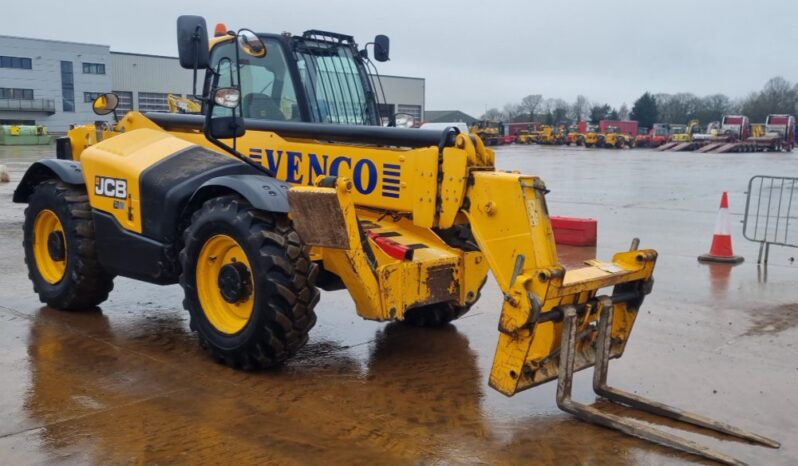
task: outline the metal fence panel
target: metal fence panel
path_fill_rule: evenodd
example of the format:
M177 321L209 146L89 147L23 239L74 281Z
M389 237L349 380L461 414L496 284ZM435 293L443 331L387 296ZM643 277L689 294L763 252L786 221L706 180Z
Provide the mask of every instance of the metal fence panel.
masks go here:
M743 229L744 237L748 240L761 243L758 263L762 262L763 248L765 253L764 261L766 264L770 245L775 245L791 247L798 247L798 178L758 175L749 179Z

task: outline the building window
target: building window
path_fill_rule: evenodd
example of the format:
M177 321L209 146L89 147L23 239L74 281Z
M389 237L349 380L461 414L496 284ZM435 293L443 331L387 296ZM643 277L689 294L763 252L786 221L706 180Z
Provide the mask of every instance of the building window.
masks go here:
M32 69L32 60L29 58L20 57L0 56L0 68L28 69Z
M133 110L133 101L132 92L124 91L113 91L111 92L117 95L119 99L117 110L122 113L125 113Z
M399 104L397 107L397 113L408 114L414 117L416 121L421 121L421 106L417 105L405 105Z
M34 97L33 90L31 89L1 88L0 88L0 99L9 99L32 100Z
M84 102L87 103L92 103L96 99L105 93L97 92L84 92Z
M166 93L161 93L139 92L138 95L138 110L142 112L150 111L163 112L168 112L169 110L168 102ZM180 95L179 93L174 95Z
M61 80L62 86L63 108L63 112L74 112L75 110L73 63L70 61L61 61Z
M105 75L105 65L96 63L82 63L83 73L86 74L92 74Z

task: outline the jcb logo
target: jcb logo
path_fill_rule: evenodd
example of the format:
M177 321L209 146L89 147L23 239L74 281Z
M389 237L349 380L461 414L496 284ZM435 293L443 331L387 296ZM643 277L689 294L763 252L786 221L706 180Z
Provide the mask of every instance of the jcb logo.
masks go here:
M123 199L127 198L127 181L123 179L119 179L97 176L95 178L95 194L100 196Z

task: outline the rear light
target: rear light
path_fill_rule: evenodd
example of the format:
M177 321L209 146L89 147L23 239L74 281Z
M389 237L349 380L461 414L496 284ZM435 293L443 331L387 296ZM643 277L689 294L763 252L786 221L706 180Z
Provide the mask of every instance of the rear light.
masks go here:
M380 236L380 234L368 230L367 234L383 251L391 257L400 260L413 260L413 248L403 245L386 237Z

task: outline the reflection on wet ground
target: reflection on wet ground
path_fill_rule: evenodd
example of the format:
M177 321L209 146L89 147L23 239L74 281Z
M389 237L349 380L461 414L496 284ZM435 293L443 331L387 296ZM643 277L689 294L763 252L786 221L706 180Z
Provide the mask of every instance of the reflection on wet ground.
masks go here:
M692 457L577 421L556 409L552 383L507 399L487 386L501 300L495 283L489 279L479 305L455 324L435 331L359 320L345 292L324 293L318 308L319 321L301 354L278 370L246 373L218 365L202 354L188 326L178 287L157 287L120 278L103 308L87 312L62 312L39 306L22 266L21 231L22 208L9 203L13 183L0 186L0 417L0 464L220 464L690 464ZM750 173L762 171L760 154L712 156L655 155L644 151L588 151L560 148L500 148L499 165L541 175L551 190L549 206L554 213L599 218L599 248L558 248L566 267L576 267L587 259L625 249L634 235L661 252L654 292L647 300L623 359L611 363L610 383L779 438L785 445L778 452L704 436L691 429L687 435L754 464L798 464L798 348L798 293L795 289L796 267L788 264L786 251L772 250L768 281L758 280L756 265L748 262L734 268L699 265L694 258L709 246L719 190L732 190L732 214L741 212L740 193ZM8 165L15 182L40 151L0 152L0 163ZM577 374L574 396L583 401L593 400L589 372ZM796 161L796 155L762 156L775 174ZM734 237L736 253L755 258L756 246ZM700 176L692 172L716 165L727 167L724 177ZM650 417L598 402L601 408L651 421ZM651 171L656 177L639 180Z

